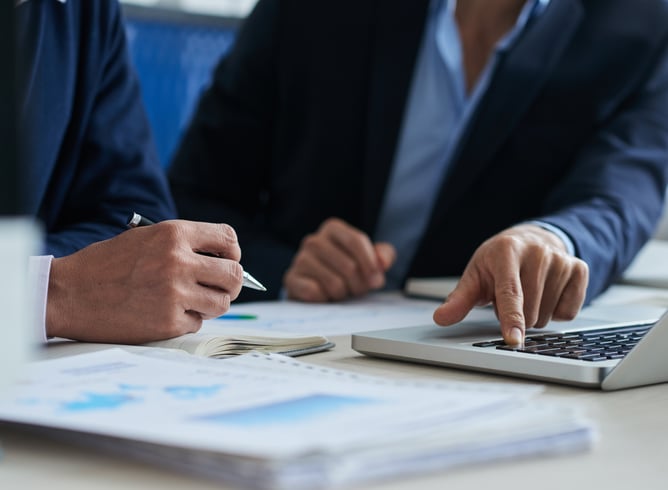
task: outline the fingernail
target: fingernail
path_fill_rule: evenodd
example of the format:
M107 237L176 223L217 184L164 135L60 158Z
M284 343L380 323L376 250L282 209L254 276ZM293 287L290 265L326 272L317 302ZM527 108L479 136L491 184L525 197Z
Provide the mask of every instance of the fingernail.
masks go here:
M521 329L517 327L513 327L510 332L508 336L510 345L518 345L522 343L523 341L523 333Z

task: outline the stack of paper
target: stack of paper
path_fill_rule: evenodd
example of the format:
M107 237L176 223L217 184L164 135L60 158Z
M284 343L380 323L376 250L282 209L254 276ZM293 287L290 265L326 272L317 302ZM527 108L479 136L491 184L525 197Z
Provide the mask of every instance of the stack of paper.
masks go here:
M531 401L541 388L478 384L413 382L364 376L307 364L280 355L253 353L219 362L185 355L175 359L129 353L118 349L35 363L0 405L0 420L37 427L43 434L48 428L101 449L105 447L176 468L251 488L296 489L325 487L437 470L484 461L541 455L584 449L591 443L592 430L588 422L567 407L541 404Z

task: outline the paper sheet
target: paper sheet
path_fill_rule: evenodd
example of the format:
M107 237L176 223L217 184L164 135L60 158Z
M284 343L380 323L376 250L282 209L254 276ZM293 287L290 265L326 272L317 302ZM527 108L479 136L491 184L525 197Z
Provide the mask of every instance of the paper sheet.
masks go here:
M214 333L231 327L246 328L263 331L270 335L273 331L301 335L319 335L330 336L351 334L355 332L416 325L433 324L432 314L440 302L427 300L410 299L397 292L372 294L362 299L348 301L341 303L320 303L316 304L293 301L274 301L233 304L228 314L219 319L206 321L201 332ZM235 319L224 319L231 315Z
M0 420L36 425L46 429L66 429L72 438L87 439L94 446L105 446L165 464L255 488L317 488L474 462L543 452L547 453L585 448L591 439L591 425L567 408L533 403L532 398L542 389L538 387L459 383L437 383L372 377L312 365L279 355L251 354L223 361L176 355L156 349L154 354L138 355L117 348L33 364L0 405Z

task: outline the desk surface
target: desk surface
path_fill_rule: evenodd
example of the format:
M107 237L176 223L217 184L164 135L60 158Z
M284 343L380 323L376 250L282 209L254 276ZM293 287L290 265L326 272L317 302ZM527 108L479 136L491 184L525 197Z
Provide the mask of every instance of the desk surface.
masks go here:
M668 384L664 384L610 393L547 384L543 398L551 400L561 400L580 407L598 425L598 442L590 452L473 466L422 477L408 478L358 488L394 490L410 488L431 489L453 488L460 489L479 489L494 484L497 488L530 489L562 489L567 486L582 488L626 489L632 486L638 489L664 489L668 478L668 419ZM2 488L47 488L54 490L133 488L168 490L186 488L190 490L232 488L199 478L186 476L152 466L23 433L13 429L0 428L0 439L4 453L0 463L0 480ZM448 369L369 358L358 354L350 348L350 337L335 338L337 346L333 351L302 357L308 362L375 375L403 377L418 377L478 382L531 383L527 381ZM72 343L63 345L51 345L45 351L46 358L91 350L96 346Z

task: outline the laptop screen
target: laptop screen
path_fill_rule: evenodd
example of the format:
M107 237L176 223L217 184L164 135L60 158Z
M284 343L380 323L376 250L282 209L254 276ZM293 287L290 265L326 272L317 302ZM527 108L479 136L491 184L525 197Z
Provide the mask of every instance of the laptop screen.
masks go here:
M3 73L0 77L0 216L15 215L19 214L21 210L20 201L18 156L16 122L16 75L15 64L16 58L13 16L14 12L14 1L0 1L0 73Z

